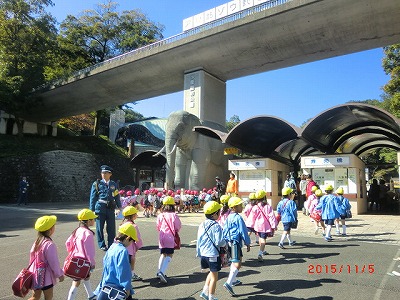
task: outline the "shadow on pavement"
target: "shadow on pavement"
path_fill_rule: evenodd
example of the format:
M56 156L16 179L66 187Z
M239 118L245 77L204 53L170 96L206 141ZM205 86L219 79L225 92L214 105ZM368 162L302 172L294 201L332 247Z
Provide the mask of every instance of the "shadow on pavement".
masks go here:
M361 245L357 244L338 244L334 242L342 242L346 241L346 239L341 237L337 238L333 237L335 238L330 242L325 241L321 236L321 243L319 244L308 242L306 242L296 243L296 245L287 249L287 250L299 248L311 248L332 249L336 248L353 247L358 247ZM284 251L286 250L281 250Z
M274 295L278 295L288 293L300 289L310 289L322 286L322 283L341 283L341 281L333 279L322 279L318 280L311 281L307 280L290 280L290 283L286 280L267 280L258 282L254 285L255 291L250 293L240 294L240 288L235 289L237 296L242 297L247 296L247 299L265 299L259 294L264 294L269 293ZM313 298L316 299L334 299L330 297L325 298L317 297ZM300 298L291 298L285 296L284 299L302 299ZM267 299L273 299L269 294ZM312 299L311 297L306 299ZM253 296L253 298L250 297Z
M254 296L250 296L246 298L249 299L262 300L266 299L271 300L277 299L294 300L303 300L301 299L308 300L329 300L334 299L333 297L325 296L321 296L309 298L310 297L305 298L301 298L282 296L283 297L273 296L267 295L269 296L261 295L256 295Z
M0 225L2 232L9 231L15 231L28 228L33 228L35 223L38 218L44 215L57 215L57 222L69 222L77 220L77 212L75 211L88 207L89 202L60 203L54 203L33 203L26 206L24 205L19 206L13 205L0 205L0 209L1 213L0 218ZM18 219L18 223L14 221ZM70 209L70 211L65 211Z

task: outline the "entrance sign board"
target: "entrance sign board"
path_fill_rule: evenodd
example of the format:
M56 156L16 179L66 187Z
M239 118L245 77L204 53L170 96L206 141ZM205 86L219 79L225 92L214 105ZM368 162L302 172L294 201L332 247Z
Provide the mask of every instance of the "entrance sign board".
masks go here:
M191 29L213 21L220 19L238 12L269 1L271 0L234 0L216 7L191 17L187 18L183 20L183 32Z

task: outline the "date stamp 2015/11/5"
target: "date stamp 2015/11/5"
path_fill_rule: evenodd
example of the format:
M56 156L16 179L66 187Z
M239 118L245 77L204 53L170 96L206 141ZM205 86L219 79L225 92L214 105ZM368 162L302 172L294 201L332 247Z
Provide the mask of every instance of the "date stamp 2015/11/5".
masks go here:
M308 273L311 274L372 274L375 272L375 268L374 264L359 264L361 265L355 264L308 264Z

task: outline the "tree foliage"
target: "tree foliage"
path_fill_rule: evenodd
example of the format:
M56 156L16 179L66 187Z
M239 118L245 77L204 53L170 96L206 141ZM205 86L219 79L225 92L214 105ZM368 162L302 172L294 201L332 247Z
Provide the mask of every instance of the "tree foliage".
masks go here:
M50 75L53 77L60 76L64 76L72 71L81 69L89 65L95 64L151 43L163 38L162 32L165 26L151 22L140 10L128 10L121 13L117 11L118 3L110 1L98 4L94 10L86 10L78 16L68 15L66 19L61 23L60 28L59 42L61 47L61 55L65 55L65 59L59 60L59 67ZM106 110L98 110L96 114L94 134L99 134L100 125L103 123L100 119L108 115Z
M64 118L60 119L58 123L59 125L60 126L72 131L76 134L79 135L90 135L92 132L92 130L94 122L94 115L92 114L81 114L81 115Z
M60 40L62 47L76 53L81 53L84 60L93 63L97 63L154 42L163 38L162 31L164 30L164 26L152 22L139 10L128 10L121 13L117 11L118 3L109 1L105 3L98 4L94 10L86 10L78 17L70 15L60 24Z
M125 114L125 123L132 123L144 119L144 116L141 114L135 111L128 107L125 106L121 108L124 110Z
M230 119L226 121L226 127L228 131L229 131L235 127L235 126L241 122L239 116L235 115L233 115Z
M20 115L27 114L31 106L37 104L38 100L34 95L33 90L45 82L45 69L48 65L49 61L48 56L55 44L56 35L55 20L51 15L45 12L46 7L54 4L49 0L4 0L0 2L0 106L7 112L15 116L20 136L22 134L23 122Z
M385 47L384 48L385 56L382 61L382 65L385 72L387 74L391 77L389 81L383 88L384 92L386 93L384 96L384 101L385 108L395 116L400 117L400 44L397 44Z
M384 47L384 51L385 55L382 65L386 74L392 76L388 83L384 87L384 91L390 95L393 95L400 92L400 44L396 44L390 46Z

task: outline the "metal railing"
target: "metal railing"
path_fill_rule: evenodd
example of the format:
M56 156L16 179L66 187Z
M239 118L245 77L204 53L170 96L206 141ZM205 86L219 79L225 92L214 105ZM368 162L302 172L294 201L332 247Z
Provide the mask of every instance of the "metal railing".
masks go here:
M205 31L222 25L231 22L238 20L250 15L275 7L294 0L270 0L270 1L263 3L216 20L210 22L188 30L178 34L128 52L98 63L75 72L68 77L68 79L77 79L86 74L102 66L122 60L128 57L136 55L172 43ZM52 86L57 86L61 85L65 82L65 78L51 83L43 85L37 89L49 88Z

